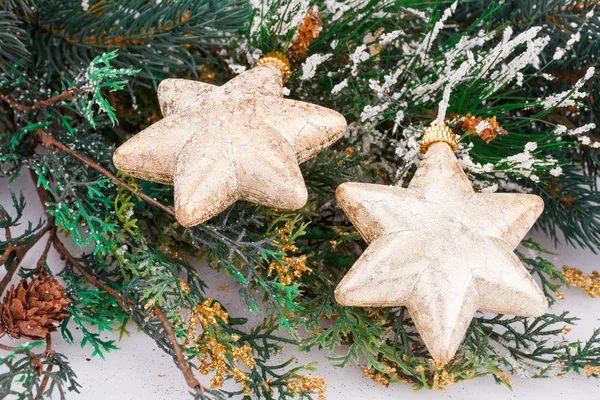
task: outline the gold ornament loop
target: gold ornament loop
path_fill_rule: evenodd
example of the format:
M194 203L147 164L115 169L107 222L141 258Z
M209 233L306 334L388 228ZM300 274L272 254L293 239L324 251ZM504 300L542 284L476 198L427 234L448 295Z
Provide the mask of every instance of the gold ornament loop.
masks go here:
M438 125L435 120L425 131L421 140L420 147L420 151L425 154L427 150L432 144L439 142L444 142L448 144L452 149L452 151L456 151L458 147L458 143L453 132L446 124Z
M258 60L255 66L263 65L268 63L272 63L276 65L282 72L283 76L283 82L286 83L290 79L291 75L291 69L289 60L286 55L280 52L269 52Z

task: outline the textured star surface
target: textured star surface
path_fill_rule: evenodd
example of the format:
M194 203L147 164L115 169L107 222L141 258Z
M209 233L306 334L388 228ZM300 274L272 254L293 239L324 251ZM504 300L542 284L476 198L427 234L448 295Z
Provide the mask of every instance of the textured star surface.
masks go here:
M184 226L192 226L208 220L238 200L244 200L281 209L299 209L307 202L307 190L298 165L331 144L343 134L346 128L346 121L342 115L330 109L307 103L283 98L283 73L275 64L267 63L247 71L220 87L192 80L170 79L162 81L158 89L158 98L164 118L141 132L120 146L114 154L113 161L117 169L137 178L174 185L176 219Z
M475 193L447 143L434 143L428 150L408 188L360 183L345 183L337 189L337 198L343 209L369 246L336 288L336 298L340 304L347 306L406 306L421 336L434 359L446 362L452 358L461 342L470 323L477 310L522 316L539 316L547 311L547 299L513 251L535 222L543 209L543 202L539 196L524 194Z

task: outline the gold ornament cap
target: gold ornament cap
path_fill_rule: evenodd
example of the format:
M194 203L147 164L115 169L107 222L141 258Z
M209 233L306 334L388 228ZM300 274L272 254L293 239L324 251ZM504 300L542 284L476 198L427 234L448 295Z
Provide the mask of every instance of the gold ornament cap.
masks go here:
M438 125L435 120L425 131L421 140L420 147L420 151L425 154L427 150L432 144L439 142L444 142L448 144L452 149L452 151L456 151L458 147L458 143L453 132L446 124Z
M273 63L282 71L283 77L283 82L286 83L290 79L291 75L291 69L289 60L287 56L280 52L269 52L258 60L255 67L269 63Z

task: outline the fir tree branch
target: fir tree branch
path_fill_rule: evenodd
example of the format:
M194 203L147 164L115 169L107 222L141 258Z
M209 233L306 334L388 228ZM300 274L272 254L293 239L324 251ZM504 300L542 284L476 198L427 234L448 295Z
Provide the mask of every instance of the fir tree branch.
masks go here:
M118 179L117 177L95 162L82 155L75 152L48 133L38 129L37 132L41 139L43 147L53 147L59 149L89 166L107 177L117 185L126 189L141 199L164 211L174 218L175 214L172 208L161 203L142 193L131 186Z

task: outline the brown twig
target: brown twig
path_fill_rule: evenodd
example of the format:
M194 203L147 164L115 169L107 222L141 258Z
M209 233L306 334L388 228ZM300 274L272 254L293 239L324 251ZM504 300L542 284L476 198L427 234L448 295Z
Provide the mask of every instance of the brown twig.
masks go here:
M14 250L14 245L13 247L12 243L8 243L6 248L2 255L0 257L0 266L2 266L5 264L13 250Z
M41 383L38 395L36 398L41 398L49 380L49 374L53 368L53 364L49 364L45 372L44 373L44 377ZM52 344L51 335L49 332L46 336L46 349L44 355L47 360L54 351L52 349Z
M47 224L38 233L31 243L26 244L14 247L13 251L17 254L10 268L0 282L0 294L2 294L12 279L13 276L28 251L39 241L44 234L50 230L50 226Z
M79 89L74 86L57 95L53 96L46 100L39 101L32 106L31 109L36 109L54 104L60 101L65 100L69 101L72 100L74 92Z
M23 112L27 112L54 104L60 101L65 100L69 101L72 99L74 92L78 90L78 88L74 86L57 95L53 96L48 99L39 101L32 105L33 106L28 106L17 102L9 98L1 92L0 95L0 101L4 101L11 107Z
M2 93L0 93L0 101L2 101L6 103L11 107L19 110L20 111L25 112L30 111L31 107L21 104L9 98L5 95Z
M130 311L123 300L121 295L118 291L102 282L97 279L84 268L76 259L65 247L61 240L55 236L53 244L57 251L68 260L70 264L78 270L92 285L97 287L105 291L114 297L123 310L127 313Z
M5 227L5 237L8 242L5 250L1 256L0 257L0 266L3 266L9 258L10 254L14 249L13 245L10 241L12 238L10 227L6 226L8 227ZM4 221L7 219L2 215L0 215L0 220Z
M15 347L10 346L2 344L1 342L0 344L0 349L8 351L14 351Z
M4 293L5 288L6 288L12 279L12 278L14 274L18 268L20 263L16 259L12 264L10 268L0 282L0 294Z
M81 161L85 164L99 172L107 177L117 185L126 189L141 199L164 211L175 218L175 214L172 208L165 205L153 199L137 190L133 187L122 181L100 165L84 156L77 153L59 141L50 134L38 128L37 132L41 139L42 145L47 148L49 147L53 147L60 150Z
M2 266L5 264L13 250L14 250L14 245L13 247L12 243L8 243L6 248L2 255L0 257L0 266Z
M158 317L170 339L178 361L179 366L189 387L193 388L198 387L204 395L204 391L203 387L195 377L187 362L173 330L166 316L161 309L155 306L153 309L154 314Z
M49 236L46 243L43 251L37 263L38 273L44 275L45 275L45 270L44 266L48 256L49 251L54 240L56 236L56 228L54 225L49 231ZM53 220L51 224L54 224Z

